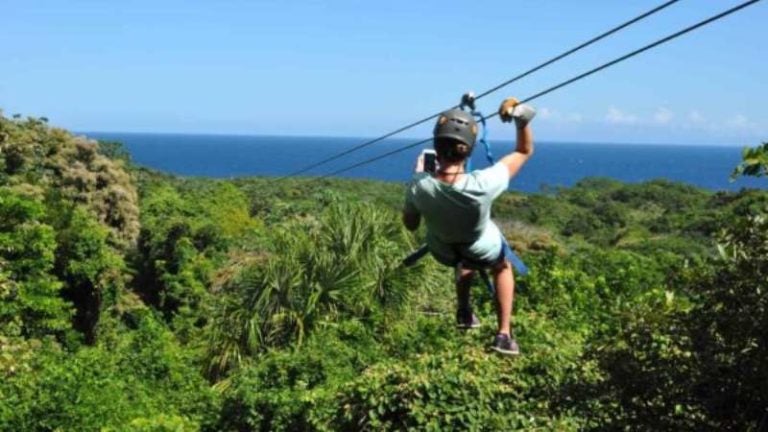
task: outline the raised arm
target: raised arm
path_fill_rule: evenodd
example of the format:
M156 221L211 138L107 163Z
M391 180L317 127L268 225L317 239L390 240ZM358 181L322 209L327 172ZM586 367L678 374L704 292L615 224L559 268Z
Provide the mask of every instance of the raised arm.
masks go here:
M402 214L402 221L405 227L410 231L415 231L419 227L421 220L421 215L413 202L413 196L411 195L410 187L406 190L405 199L405 203ZM418 157L414 169L414 175L424 171L424 153L422 152Z
M515 98L508 98L500 105L499 112L501 120L506 123L514 121L517 128L516 147L514 151L501 158L499 162L507 166L510 177L514 177L532 155L534 150L533 135L531 127L529 123L535 115L535 110L531 107L527 105L520 105Z

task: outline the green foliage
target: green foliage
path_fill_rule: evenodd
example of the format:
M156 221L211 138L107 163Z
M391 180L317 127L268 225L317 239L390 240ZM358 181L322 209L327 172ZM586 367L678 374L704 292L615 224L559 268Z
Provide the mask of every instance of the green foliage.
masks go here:
M549 399L567 377L573 373L574 361L579 356L582 338L576 333L555 327L552 320L538 314L525 313L518 317L518 334L526 343L526 356L516 359L501 358L484 350L488 335L464 335L455 333L449 320L413 315L376 332L367 331L364 324L347 321L317 329L300 348L269 351L245 365L223 383L225 398L222 422L217 427L222 430L481 430L517 429L578 430L579 420L567 413L553 414Z
M113 141L97 140L98 148L98 152L110 159L116 160L120 160L127 164L131 164L131 157L129 152L121 142Z
M152 184L144 191L142 199L142 227L134 263L138 271L134 284L145 301L158 308L180 333L188 337L204 325L210 316L211 296L209 289L216 268L226 260L226 251L238 245L259 242L257 235L261 226L259 222L250 218L248 211L249 205L244 195L231 185L219 182L209 184L194 181L189 184L170 185L166 183Z
M585 358L598 362L606 377L592 386L574 385L582 394L593 394L595 405L581 407L585 413L600 413L595 419L599 429L688 430L758 430L768 419L766 395L768 391L765 361L768 356L768 345L765 338L768 328L768 225L764 215L737 220L721 234L721 257L681 271L671 284L682 287L683 296L668 292L653 303L645 300L625 312L625 324L618 333L599 337Z
M724 231L720 238L721 243L722 261L713 263L714 270L704 272L693 281L702 300L684 323L694 348L694 370L702 376L693 376L693 389L707 388L707 395L701 402L710 420L724 428L737 429L756 429L768 420L768 372L765 367L765 360L768 356L768 342L765 337L768 332L768 207L765 212L761 215L738 220Z
M737 194L712 194L690 186L663 180L656 180L639 184L623 184L613 180L596 178L582 180L571 189L559 189L550 194L524 196L520 197L509 194L500 198L494 217L503 221L508 218L520 219L525 222L561 235L559 242L575 249L587 244L633 250L638 252L670 247L676 253L690 257L704 254L713 245L711 238L730 214L741 196L747 197L752 191L745 190ZM723 202L724 195L731 203ZM550 245L558 244L550 241Z
M119 429L113 429L116 431L118 430L132 432L194 432L200 430L199 425L180 416L160 414L154 417L148 418L139 418L135 419L128 424L123 426ZM113 430L106 428L105 431Z
M764 367L768 354L768 272L768 205L764 202L765 194L749 191L731 197L717 196L722 210L717 217L725 228L717 235L719 255L682 270L669 282L692 301L682 301L672 293L666 295L666 307L654 307L646 301L629 311L627 323L615 337L600 339L586 357L598 362L605 374L603 379L589 386L579 383L574 385L581 393L592 394L591 403L580 404L580 411L591 417L595 429L654 430L763 430L768 424L768 370ZM745 151L744 161L733 174L762 176L765 170L760 158L768 146Z
M121 256L110 246L108 229L99 223L81 207L59 210L59 218L55 223L57 227L57 241L55 273L64 284L63 297L75 306L74 328L85 335L86 342L91 344L95 342L99 319L104 311L118 304L123 292L125 265Z
M598 177L540 194L505 194L496 202L494 218L532 270L526 278L518 277L514 329L523 354L513 360L485 349L496 329L493 301L478 280L471 303L483 326L475 332L457 332L453 325L455 297L451 271L426 258L410 269L399 263L423 238L424 232L407 233L399 223L402 185L342 179L241 179L230 181L178 178L133 165L119 143L97 143L48 126L44 119L0 118L0 430L210 431L449 430L759 430L768 424L766 374L768 319L768 192L757 190L712 193L664 179L632 185ZM737 174L765 176L764 146L747 151Z
M37 351L29 373L11 375L0 382L0 424L4 430L129 430L198 430L216 416L217 396L202 378L189 355L182 352L171 335L161 325L147 316L139 325L138 329L124 335L115 345L84 348L73 354L61 351L52 345Z
M578 422L573 418L550 416L546 402L534 396L536 384L531 380L520 379L527 372L524 365L517 366L471 348L464 348L455 351L417 357L407 362L382 362L367 370L361 377L342 387L339 400L336 404L337 410L326 425L327 430L534 430L578 430ZM546 370L538 369L542 376L546 380Z
M743 151L743 161L736 167L731 175L731 180L735 180L738 176L750 176L759 177L768 175L768 142L764 142L761 146L757 146L753 148L745 148Z
M320 180L301 178L289 178L276 182L272 179L247 178L234 180L235 184L248 195L252 205L251 214L269 224L276 223L299 216L303 217L317 212L318 209L322 209L339 200L351 202L368 202L380 207L399 211L402 207L402 188L399 184L364 180L344 180L328 178Z
M224 430L264 430L275 431L312 430L318 426L313 417L322 418L321 413L329 414L335 405L334 391L337 387L358 377L360 373L384 354L373 333L362 323L354 321L346 321L333 325L323 326L311 334L300 349L270 350L259 357L257 361L249 362L229 378L218 385L224 389L224 400L222 414L217 429Z
M269 248L258 252L249 259L236 261L229 277L223 280L220 304L211 332L211 373L216 376L241 362L243 358L256 354L269 347L284 346L292 342L300 345L314 327L327 320L349 319L378 320L382 318L383 308L395 310L407 300L410 291L416 287L418 267L412 271L399 268L400 261L408 251L405 230L393 214L379 211L371 206L335 205L327 210L316 220L295 221L270 231Z
M52 227L41 222L44 215L44 207L40 202L22 197L4 188L0 188L0 266L0 272L4 273L6 280L0 305L0 333L6 335L38 338L48 335L60 335L69 327L70 307L60 296L61 284L52 274L56 244Z
M529 265L533 269L524 286L525 290L519 300L523 309L531 308L570 323L574 330L604 332L621 325L617 312L630 308L645 294L663 286L666 272L680 264L677 259L670 262L642 256L629 251L617 251L607 252L600 249L588 248L579 250L578 254L561 257L552 252L528 258Z
M52 128L43 120L31 118L26 120L16 119L10 120L0 116L0 183L40 196L52 194L64 200L84 205L101 223L110 229L110 240L123 248L129 247L135 240L139 230L137 194L131 177L120 160L112 160L100 153L97 143L82 137L77 137L61 129Z

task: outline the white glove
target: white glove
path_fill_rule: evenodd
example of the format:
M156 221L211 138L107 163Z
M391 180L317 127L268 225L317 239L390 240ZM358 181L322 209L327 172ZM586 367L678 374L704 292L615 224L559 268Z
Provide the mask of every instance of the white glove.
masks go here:
M517 128L522 129L526 127L529 123L536 115L536 110L532 106L525 104L519 104L513 108L511 116L514 120Z
M510 122L514 120L518 129L521 129L527 126L530 121L535 117L536 113L535 109L528 105L520 104L516 98L511 97L504 100L500 106L498 112L503 122Z

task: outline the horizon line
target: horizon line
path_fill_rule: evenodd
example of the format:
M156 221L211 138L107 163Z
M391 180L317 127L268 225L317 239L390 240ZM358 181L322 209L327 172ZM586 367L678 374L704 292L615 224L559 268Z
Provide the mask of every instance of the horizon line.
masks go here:
M104 134L139 135L196 136L229 137L257 137L280 138L322 138L333 139L333 138L366 140L372 138L367 136L344 135L306 134L244 133L232 132L228 133L222 132L175 132L163 131L159 132L133 131L102 131L92 130L88 131L76 130L70 130L75 135ZM539 143L556 144L587 144L610 145L633 145L640 146L644 145L657 146L710 147L744 148L749 146L744 144L706 143L641 142L619 141L604 141L598 140L594 141L578 140L573 141L555 140L540 140ZM423 140L423 137L403 136L389 138L384 141L395 140ZM497 139L491 141L498 142L514 142L510 139Z

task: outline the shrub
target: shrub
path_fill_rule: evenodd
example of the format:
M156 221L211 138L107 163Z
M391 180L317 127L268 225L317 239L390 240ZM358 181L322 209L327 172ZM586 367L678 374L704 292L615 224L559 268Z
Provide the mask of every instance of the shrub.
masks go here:
M83 348L74 353L65 352L50 344L38 350L28 372L7 376L0 383L0 424L4 430L119 430L148 428L152 424L160 430L171 425L182 427L186 430L196 430L214 422L217 410L217 397L202 378L191 357L180 350L169 333L158 323L146 316L135 331L124 334L115 345Z
M210 334L211 374L216 376L248 357L271 347L285 346L290 343L300 344L320 321L346 318L374 320L381 318L385 308L396 310L408 297L423 277L414 276L423 266L412 269L400 269L400 262L409 251L407 234L394 215L380 212L368 205L336 205L327 210L318 221L293 222L270 231L270 248L240 267L240 262L233 263L239 268L227 271L228 277L223 280L218 310Z
M120 160L112 160L101 154L97 143L82 137L76 137L64 130L50 127L44 121L32 118L26 120L5 118L0 115L0 179L11 186L29 189L31 187L42 188L44 194L50 193L65 200L83 205L103 224L110 229L110 240L124 249L130 247L136 239L139 229L139 215L137 194L131 177Z
M22 336L28 338L38 338L48 335L61 335L70 328L69 321L71 314L71 306L61 298L60 292L62 285L52 274L54 265L55 235L53 228L41 221L45 215L45 209L39 201L25 198L0 186L0 266L0 271L6 274L6 286L0 307L0 332L7 335Z

